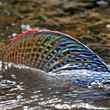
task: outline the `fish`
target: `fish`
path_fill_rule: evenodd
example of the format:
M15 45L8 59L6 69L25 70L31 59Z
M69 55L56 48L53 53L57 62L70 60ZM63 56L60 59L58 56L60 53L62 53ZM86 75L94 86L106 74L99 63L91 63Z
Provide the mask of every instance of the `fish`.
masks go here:
M46 29L39 29L35 28L33 29L29 29L16 36L15 38L11 39L9 44L3 49L2 53L2 57L1 59L5 62L17 64L20 64L41 70L47 73L51 76L57 78L65 80L70 80L71 84L76 84L82 87L88 87L95 84L99 84L99 82L101 82L105 83L109 81L110 75L110 70L105 62L95 53L89 48L85 45L73 37L64 33L56 31L54 31Z

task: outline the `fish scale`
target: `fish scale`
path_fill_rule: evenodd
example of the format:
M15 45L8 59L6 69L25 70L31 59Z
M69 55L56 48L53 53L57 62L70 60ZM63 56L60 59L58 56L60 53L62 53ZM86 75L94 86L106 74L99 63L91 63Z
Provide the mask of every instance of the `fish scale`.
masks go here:
M50 70L58 68L70 63L71 64L79 64L81 68L83 67L84 68L99 71L107 71L107 69L106 65L102 62L100 58L85 46L81 43L75 39L74 39L69 36L62 33L60 33L49 31L43 31L43 30L40 32L31 32L17 40L13 42L12 42L13 47L8 47L8 53L4 55L4 60L8 61L9 62L13 62L18 64L22 64L25 62L28 64L27 65L34 67L34 65L36 65L38 66L34 68L39 68L40 66L40 69L46 68L47 70L45 71L50 72ZM79 67L78 65L78 69L80 69ZM97 68L101 67L100 68L100 69ZM26 60L24 61L22 60ZM81 66L82 64L82 67Z

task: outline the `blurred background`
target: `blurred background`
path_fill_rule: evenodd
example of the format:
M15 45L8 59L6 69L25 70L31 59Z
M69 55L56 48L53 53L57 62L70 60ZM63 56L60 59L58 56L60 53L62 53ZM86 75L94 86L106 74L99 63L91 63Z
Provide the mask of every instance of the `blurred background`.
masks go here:
M21 32L23 27L27 26L28 27L34 27L45 28L53 30L57 30L69 34L78 39L85 44L91 48L102 57L105 61L105 62L110 63L110 0L0 0L0 41L1 41L0 45L1 47L6 44L7 40L11 37Z

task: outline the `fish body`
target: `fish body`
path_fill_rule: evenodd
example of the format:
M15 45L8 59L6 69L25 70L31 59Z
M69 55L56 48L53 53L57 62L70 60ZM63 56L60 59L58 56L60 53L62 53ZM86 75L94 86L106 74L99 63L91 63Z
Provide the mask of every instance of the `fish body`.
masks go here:
M7 47L4 52L3 57L3 61L8 62L12 62L16 64L22 64L30 67L39 69L46 72L52 76L61 78L69 80L73 81L72 82L82 86L86 86L96 80L101 82L104 78L105 80L109 79L110 73L110 71L107 66L99 56L97 55L90 49L79 41L68 35L60 32L47 30L31 29L27 31L26 31L21 34L16 36Z

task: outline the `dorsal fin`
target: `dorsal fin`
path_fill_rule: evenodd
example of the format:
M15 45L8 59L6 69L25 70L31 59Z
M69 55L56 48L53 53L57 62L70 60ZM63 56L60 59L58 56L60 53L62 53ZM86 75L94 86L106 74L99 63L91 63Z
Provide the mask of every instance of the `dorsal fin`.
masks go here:
M99 56L98 56L86 46L77 40L70 36L59 32L46 30L33 30L35 31L30 31L24 32L24 33L17 36L16 40L12 41L11 44L12 45L11 47L9 46L4 56L4 60L9 62L13 62L17 64L23 64L32 67L36 68L49 72L61 69L85 69L89 70L107 72L108 70L108 69L106 65ZM25 37L20 37L20 36L24 36Z

